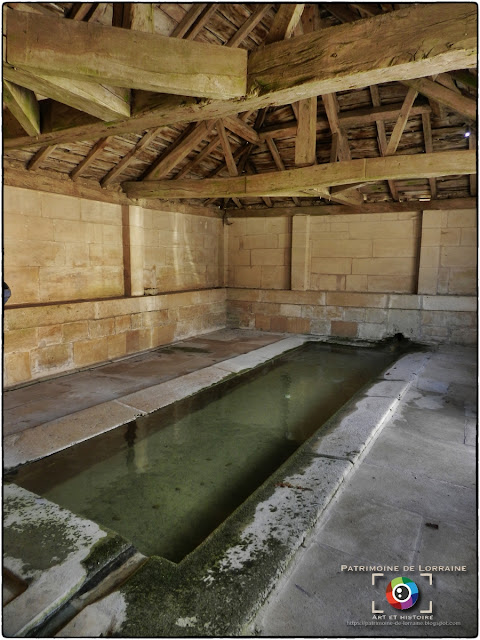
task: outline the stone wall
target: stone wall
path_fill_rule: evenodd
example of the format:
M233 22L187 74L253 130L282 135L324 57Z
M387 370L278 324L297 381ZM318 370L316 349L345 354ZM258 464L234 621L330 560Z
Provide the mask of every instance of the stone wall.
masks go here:
M4 314L4 383L9 386L81 368L118 358L169 343L176 340L225 327L225 289L215 289L167 294L162 295L60 304L6 308Z
M6 186L4 192L4 278L13 292L5 310L4 321L5 385L10 386L107 361L225 326L224 260L224 229L221 219L182 212L159 211L133 206L124 206L21 188Z
M376 340L401 333L409 338L426 342L447 342L467 344L476 342L476 210L437 211L322 216L294 215L291 224L291 242L283 227L282 243L291 247L290 275L280 268L272 286L264 285L256 273L245 282L238 274L238 263L243 262L242 268L252 270L252 242L259 256L268 254L272 242L279 242L278 218L253 219L234 218L228 230L228 256L230 272L227 309L229 325L275 331Z
M443 296L301 291L281 291L254 289L227 289L227 326L271 331L299 333L376 341L401 333L407 338L425 343L443 343L474 344L477 338L476 317L477 302L474 296Z
M124 293L122 222L122 206L7 186L4 190L3 218L4 222L4 279L12 289L12 297L9 304L34 304L46 302L120 296Z
M475 210L440 211L424 212L423 217L419 281L419 292L433 294L468 295L476 295L477 278L476 273L477 247L477 215Z
M234 287L246 287L272 289L290 289L291 241L291 219L284 217L275 218L235 218L231 220L228 229L228 269L227 286Z
M417 257L420 233L421 214L417 212L370 214L313 217L311 221L309 254L310 258L310 289L315 290L379 292L415 293L417 284Z
M223 258L223 227L222 220L181 213L161 212L143 210L145 241L144 278L145 292L149 294L170 291L215 287L223 285L223 275L220 262Z

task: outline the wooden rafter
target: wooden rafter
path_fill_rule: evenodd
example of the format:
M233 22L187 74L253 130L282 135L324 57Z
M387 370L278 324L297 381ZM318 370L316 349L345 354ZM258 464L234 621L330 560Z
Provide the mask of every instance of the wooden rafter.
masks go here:
M183 19L178 24L172 32L171 37L183 38L185 35L207 6L207 3L193 3L190 8L186 13Z
M377 130L379 151L381 156L385 156L388 144L386 136L385 125L382 120L376 120L376 126ZM380 107L380 98L378 88L377 86L371 86L370 91L373 107ZM390 192L393 199L395 202L399 199L395 181L391 179L387 181Z
M149 102L149 107L123 121L108 127L101 123L79 126L59 132L43 134L34 141L27 137L7 140L4 148L23 148L35 144L52 144L97 139L106 135L121 135L169 124L192 122L202 119L218 119L243 111L290 103L305 98L332 92L348 87L353 89L380 82L399 81L472 66L476 60L476 8L468 3L412 5L390 13L300 36L285 42L274 43L251 53L249 61L249 92L246 98L238 100L211 100L207 102L170 95L158 95ZM376 44L375 59L372 64L371 47L372 38ZM411 50L416 52L415 58L411 57ZM383 38L377 38L380 29Z
M197 147L200 142L208 136L214 125L214 121L197 123L197 124L190 125L164 153L151 165L142 178L146 180L158 179L165 176L187 156L191 151Z
M235 47L240 45L253 30L257 25L265 16L272 7L274 5L266 3L262 5L250 16L224 46L231 47Z
M138 154L142 150L147 147L149 143L153 141L159 134L163 128L157 128L146 133L128 153L100 180L101 187L106 187L124 172L129 165Z
M92 148L87 155L73 170L70 174L70 178L75 181L77 180L86 169L91 166L102 152L111 139L112 138L106 137L100 139Z
M37 170L46 159L53 153L56 148L56 144L52 146L46 147L41 148L32 158L27 165L27 171L33 171Z
M297 112L296 116L298 124L295 145L295 166L308 166L316 163L316 133L317 111L317 96L298 101L297 106ZM315 17L318 12L316 5L312 5L309 9L308 15L305 11L302 14L302 28L304 33L310 33L314 31L316 26Z
M323 192L325 188L362 182L375 182L388 179L403 179L436 177L451 175L476 173L476 151L467 150L403 156L399 155L316 165L308 167L248 176L196 180L125 182L122 186L129 197L187 198L231 197L290 196L306 189L313 192L317 189Z
M296 26L300 19L305 6L304 4L284 3L285 4L280 4L271 27L265 39L265 44L269 44L290 38Z
M417 90L410 88L408 91L391 135L385 150L385 155L393 155L396 151L407 122L412 107L417 95Z
M424 138L425 149L426 153L433 153L433 142L431 126L431 121L430 114L422 114L422 123ZM432 200L433 198L434 200L437 196L436 178L429 178L430 191Z
M279 171L285 171L286 169L275 142L272 137L267 137L265 140L267 144L269 150L276 166ZM295 205L298 206L301 204L297 197L293 196L292 199Z
M463 95L457 91L451 89L437 82L432 81L427 78L421 78L417 79L404 80L404 84L433 100L473 120L476 119L476 113L477 105L476 100Z
M477 176L471 173L469 178L470 186L470 196L477 196ZM468 141L469 143L469 150L476 152L477 148L477 137L475 132L471 131Z
M186 36L183 37L188 40L193 40L207 23L217 10L218 6L214 3L208 6L202 13L196 22Z

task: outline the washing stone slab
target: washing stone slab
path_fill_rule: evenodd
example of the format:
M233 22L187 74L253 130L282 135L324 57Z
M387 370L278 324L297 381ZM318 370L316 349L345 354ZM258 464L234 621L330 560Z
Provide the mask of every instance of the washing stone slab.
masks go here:
M237 373L251 369L260 365L291 350L298 348L307 342L312 340L310 336L295 336L278 341L232 359L221 362L216 366L232 373Z
M134 420L138 417L157 410L183 399L224 380L235 373L253 368L304 344L310 338L296 336L287 338L225 361L146 388L142 390L84 409L15 434L10 434L4 438L4 470L11 470L18 466L44 457Z
M101 528L95 523L81 518L51 502L13 484L6 484L4 490L3 567L28 586L26 590L11 601L3 609L3 633L8 637L23 637L30 634L63 604L95 578L99 571L134 552L133 547L119 535Z
M255 492L210 536L193 552L177 565L161 557L152 557L126 582L107 598L83 610L66 628L66 635L108 634L124 637L229 637L242 635L253 614L258 610L319 518L353 467L347 460L334 460L315 455L307 448L302 447ZM64 636L62 629L57 635Z
M432 354L428 352L420 352L405 355L397 360L397 361L383 373L383 378L390 380L396 380L411 381L415 380L426 365L430 359Z
M313 437L310 442L313 451L317 454L336 458L346 459L354 463L359 457L386 421L392 416L399 402L398 398L364 396L357 399L353 408L349 410L341 410L330 419Z
M4 469L9 470L21 465L47 456L124 424L143 414L141 410L126 406L115 400L91 407L9 436L4 439Z

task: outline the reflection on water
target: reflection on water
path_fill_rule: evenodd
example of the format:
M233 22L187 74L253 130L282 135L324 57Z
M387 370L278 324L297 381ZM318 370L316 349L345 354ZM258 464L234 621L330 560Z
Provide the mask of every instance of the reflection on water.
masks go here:
M160 555L177 562L190 552L238 506L311 435L362 386L395 359L392 353L309 343L304 347L255 372L244 382L239 379L208 391L35 463L26 466L12 479L17 483L77 513L119 532L146 555Z

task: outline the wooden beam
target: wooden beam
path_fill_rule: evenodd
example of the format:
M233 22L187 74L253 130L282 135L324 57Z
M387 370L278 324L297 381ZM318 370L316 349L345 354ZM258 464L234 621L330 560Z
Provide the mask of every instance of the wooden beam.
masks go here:
M186 40L193 40L207 23L217 10L218 5L214 3L208 6L202 13L187 35L185 37Z
M422 114L422 124L424 137L425 149L425 153L433 153L433 141L431 127L431 123L430 114ZM431 196L432 199L436 199L437 195L436 178L429 178L429 181Z
M264 43L269 44L290 38L295 28L301 17L305 4L285 3L280 4L269 32L266 37Z
M217 135L212 139L210 143L191 160L178 174L173 177L174 180L179 179L193 170L197 166L220 145L220 137Z
M146 133L128 153L101 179L100 183L102 187L106 187L124 172L135 156L153 140L159 135L163 128L157 128Z
M250 76L249 85L251 91L245 99L199 101L192 98L169 95L153 95L148 106L125 121L108 126L103 123L74 127L68 132L47 134L34 138L25 137L5 141L5 148L24 148L38 144L52 144L97 139L106 135L119 135L171 124L223 118L243 111L290 103L305 98L350 88L362 88L368 85L390 81L398 81L453 69L471 67L476 64L476 6L467 3L425 4L410 6L390 13L300 36L285 42L275 43L251 54L249 65ZM375 42L375 62L372 64L372 42ZM416 52L413 60L412 51Z
M257 91L263 96L275 94L275 100L281 97L283 104L318 95L392 81L406 80L460 68L473 67L476 63L476 7L467 3L414 5L389 13L297 37L288 42L278 42L251 52L248 66L249 72L248 91ZM372 60L372 46L376 52Z
M477 176L473 174L470 174L470 192L471 196L477 196ZM469 143L469 150L477 152L477 139L476 134L472 131L470 134L468 141Z
M253 30L257 25L265 16L269 12L273 5L267 3L260 6L243 24L226 44L227 47L235 47L240 45Z
M317 108L317 98L313 97L298 102L298 123L297 134L295 142L295 162L296 166L308 166L316 163L316 130Z
M165 176L193 150L197 147L200 142L209 135L214 125L213 121L209 122L201 122L190 131L184 132L178 140L178 144L175 144L168 148L165 153L158 159L146 173L143 179L148 180L158 179Z
M229 210L228 217L290 217L296 215L327 216L332 215L367 214L412 212L410 211L436 210L477 209L477 198L466 198L444 199L427 201L389 202L366 203L359 207L336 205L319 205L294 207L276 206L270 209L253 205L245 208L241 211Z
M418 79L412 79L404 81L405 84L431 99L467 117L472 120L476 120L476 112L477 104L475 99L463 95L427 78L420 78Z
M364 125L382 121L395 120L399 117L401 109L403 105L399 103L387 105L380 105L373 108L369 107L352 110L337 114L340 126L345 128ZM427 104L412 106L410 110L410 117L421 115L425 113L431 113L431 107Z
M230 116L222 120L225 127L240 137L249 142L256 145L260 144L260 139L258 134L253 127L249 126L242 120L236 116Z
M20 124L27 134L33 136L40 133L40 111L37 99L33 91L3 79L3 90L4 88L3 98L6 105L12 114Z
M327 3L323 3L323 7L328 10L331 14L343 23L350 23L360 19L358 15L350 9L349 9L347 4L343 3L333 3L329 2Z
M268 147L273 159L276 166L279 171L285 171L286 169L277 147L276 144L272 138L267 137L265 141L266 141ZM297 197L292 197L293 201L296 206L301 205Z
M413 104L418 94L415 89L409 88L395 125L386 148L384 155L393 155L396 151L407 122Z
M381 156L385 156L387 147L388 145L386 136L385 125L383 121L379 120L376 123L378 138L379 151ZM369 88L374 107L380 107L380 98L378 88L376 85ZM399 198L397 190L394 180L388 180L388 186L393 199L397 202Z
M345 130L341 128L338 116L339 111L338 102L335 94L324 94L322 98L332 135L337 135L337 153L339 161L346 160L350 160L351 156L347 136Z
M247 51L225 47L220 56L218 46L162 36L157 34L145 33L97 24L71 21L62 21L60 29L58 19L18 12L10 12L7 27L7 62L14 66L43 74L134 89L221 99L225 99L243 96L246 92L246 73Z
M476 173L476 153L472 150L413 155L398 155L379 158L370 158L318 165L302 168L250 176L196 180L125 182L121 185L129 197L187 198L285 196L307 189L317 189L360 182L373 182L390 179L424 178Z
M335 191L333 187L332 189L330 189L326 198L327 200L351 206L362 206L364 202L364 197L362 193L355 188L343 190Z
M225 162L230 176L238 176L238 172L236 164L233 157L229 141L224 128L222 121L218 120L216 124L217 131L218 133L225 158Z
M4 78L42 95L63 103L69 106L87 113L95 117L109 122L130 117L130 105L125 100L125 90L108 88L103 85L34 73L4 64L3 69Z
M70 174L70 178L74 181L78 179L81 175L97 158L101 153L111 139L112 138L106 137L99 140L92 148L87 155L73 170Z
M147 33L154 33L155 29L154 18L154 12L155 6L153 3L131 2L123 3L124 7L123 13L122 26L124 28Z
M297 134L295 142L295 166L308 166L316 163L316 132L317 110L317 96L298 101L296 117L298 124ZM318 15L318 8L314 5L309 5L308 9L308 13L304 11L302 15L302 25L304 33L310 33L315 30L316 22Z
M248 161L246 163L246 172L250 175L254 175L258 173L255 167L252 162ZM272 200L268 197L262 195L262 199L266 206L270 208L273 206Z
M92 10L93 3L74 2L67 18L79 21L83 21L86 17L88 13Z
M175 28L172 33L170 37L183 38L188 31L200 15L207 5L207 3L193 3L181 21Z
M37 170L40 166L53 152L56 148L56 145L53 146L41 148L32 158L27 165L27 171L33 171Z

